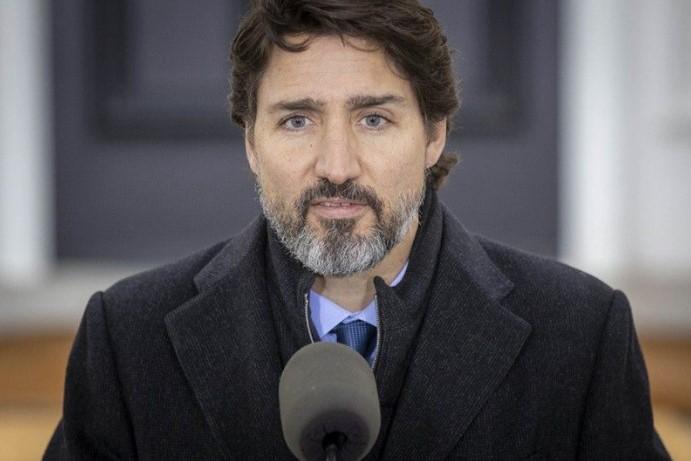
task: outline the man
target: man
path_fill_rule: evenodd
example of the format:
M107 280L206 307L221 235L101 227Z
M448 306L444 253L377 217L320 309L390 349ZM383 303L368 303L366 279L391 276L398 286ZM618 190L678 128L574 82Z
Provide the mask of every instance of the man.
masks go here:
M372 363L381 403L382 429L368 459L409 460L464 459L669 459L653 428L646 374L625 296L593 278L570 268L468 234L438 201L435 191L453 162L443 155L450 118L458 105L446 40L431 12L411 0L260 0L243 21L233 46L232 116L245 130L247 159L256 179L263 215L238 236L174 264L126 279L90 300L69 361L63 418L48 448L45 459L292 459L281 435L277 398L278 381L284 364L299 348L318 340L346 342Z

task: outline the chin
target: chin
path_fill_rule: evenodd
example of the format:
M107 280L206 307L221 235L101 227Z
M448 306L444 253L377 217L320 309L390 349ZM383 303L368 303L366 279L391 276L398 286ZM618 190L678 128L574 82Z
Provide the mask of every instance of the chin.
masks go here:
M310 223L308 224L318 236L323 237L329 232L336 232L342 234L346 234L349 236L357 236L364 237L371 234L376 224L364 217L358 218L341 218L335 219L317 218L315 223Z

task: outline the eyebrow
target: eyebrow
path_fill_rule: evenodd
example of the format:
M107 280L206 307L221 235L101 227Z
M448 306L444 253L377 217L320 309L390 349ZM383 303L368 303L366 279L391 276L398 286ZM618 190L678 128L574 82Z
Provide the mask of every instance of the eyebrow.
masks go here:
M325 102L316 100L312 98L304 98L296 100L287 100L276 102L270 106L269 111L271 113L282 111L317 111L326 105Z
M346 107L350 110L357 110L365 108L390 104L404 105L406 101L404 97L392 94L386 94L384 95L356 95L349 98L346 103ZM269 112L272 113L283 111L309 111L316 112L321 110L326 104L326 102L309 98L301 98L303 99L278 101L270 106Z
M354 110L388 104L404 105L406 101L404 97L392 94L387 94L379 96L367 95L357 95L348 99L347 106L349 109Z

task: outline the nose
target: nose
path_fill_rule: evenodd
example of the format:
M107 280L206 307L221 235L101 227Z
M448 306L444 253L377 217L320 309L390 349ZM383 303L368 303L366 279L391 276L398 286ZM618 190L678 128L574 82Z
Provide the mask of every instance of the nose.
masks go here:
M331 120L324 128L318 148L318 157L315 166L315 173L320 179L324 178L334 184L340 184L358 177L361 173L360 159L357 150L357 141L349 124L346 120Z

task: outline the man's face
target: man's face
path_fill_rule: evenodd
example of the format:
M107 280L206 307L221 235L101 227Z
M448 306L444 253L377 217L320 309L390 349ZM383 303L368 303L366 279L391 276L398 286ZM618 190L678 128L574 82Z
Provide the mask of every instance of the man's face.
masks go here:
M415 232L418 208L424 195L425 169L436 163L445 143L445 122L439 123L430 140L411 85L396 73L382 51L359 39L348 39L345 44L339 37L314 37L306 51L297 53L274 49L257 91L257 116L252 131L246 132L246 148L250 166L255 175L264 213L284 244L295 257L312 270L323 275L344 276L374 267L409 232Z

